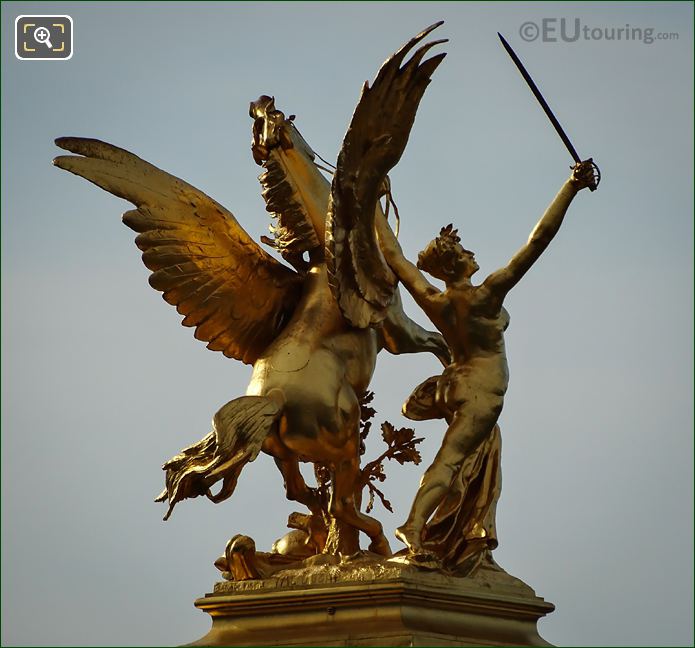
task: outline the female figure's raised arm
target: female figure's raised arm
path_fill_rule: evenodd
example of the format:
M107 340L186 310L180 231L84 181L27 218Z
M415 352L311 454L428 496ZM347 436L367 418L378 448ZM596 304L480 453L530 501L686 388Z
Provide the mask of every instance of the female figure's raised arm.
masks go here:
M440 290L429 282L418 268L404 256L400 245L384 216L380 212L376 217L376 228L381 250L388 264L396 275L413 297L418 305L430 316L434 298L441 294Z
M595 183L593 165L591 159L575 165L571 176L564 184L532 232L526 244L516 253L505 267L492 273L487 278L484 283L492 292L503 298L520 280L545 250L557 233L562 223L569 205L578 192L583 188L591 186Z

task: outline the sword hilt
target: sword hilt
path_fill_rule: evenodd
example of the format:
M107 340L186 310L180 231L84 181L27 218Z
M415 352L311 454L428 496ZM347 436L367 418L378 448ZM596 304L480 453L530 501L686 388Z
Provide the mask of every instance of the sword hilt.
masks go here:
M592 161L592 165L594 181L592 185L588 188L593 192L597 189L601 179L601 173L599 168L597 164Z
M575 171L579 166L587 163L591 165L592 175L592 181L587 185L589 189L593 192L597 189L601 179L601 173L598 166L591 157L586 160L582 161L577 161L575 165L571 167Z

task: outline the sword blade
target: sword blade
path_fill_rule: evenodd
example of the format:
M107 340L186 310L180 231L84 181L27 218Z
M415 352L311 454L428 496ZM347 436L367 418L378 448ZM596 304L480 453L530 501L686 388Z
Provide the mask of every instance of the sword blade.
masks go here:
M541 106L572 157L577 164L582 161L565 132L545 100L537 86L514 51L502 35L498 31L498 36L502 44Z

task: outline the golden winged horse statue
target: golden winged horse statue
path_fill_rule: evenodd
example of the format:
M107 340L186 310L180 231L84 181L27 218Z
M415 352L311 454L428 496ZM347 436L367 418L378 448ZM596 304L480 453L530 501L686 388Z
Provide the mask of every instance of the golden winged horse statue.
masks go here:
M293 269L275 259L254 242L228 210L194 187L118 147L93 139L66 137L55 140L58 146L77 155L58 156L53 163L136 205L124 214L123 222L137 233L136 243L151 274L149 282L184 317L182 325L195 328L195 336L210 349L254 366L246 395L232 400L214 414L212 432L165 463L166 488L157 500L169 502L168 517L177 501L202 495L217 503L231 496L242 468L262 451L273 456L284 478L287 497L306 505L315 517L327 513L337 530L334 538L313 534L315 550L349 554L359 549L359 530L370 536L370 551L389 556L390 549L379 521L359 511L358 483L360 402L374 373L377 352L384 348L392 353L433 352L446 365L450 353L441 335L423 329L404 314L395 277L381 256L373 228L350 227L364 210L384 212L378 200L383 193L382 169L369 170L371 157L394 166L403 150L388 153L392 138L382 137L376 141L353 137L371 119L379 119L382 108L399 117L392 124L406 138L430 76L446 54L422 60L430 47L442 41L428 42L408 56L439 22L413 38L383 64L371 88L366 83L346 136L332 185L315 163L315 154L289 119L265 95L251 104L254 160L265 168L260 178L267 209L276 219L272 244ZM330 493L327 510L316 488L308 487L299 471L299 461L321 465L329 473ZM220 479L223 483L216 494L211 489Z

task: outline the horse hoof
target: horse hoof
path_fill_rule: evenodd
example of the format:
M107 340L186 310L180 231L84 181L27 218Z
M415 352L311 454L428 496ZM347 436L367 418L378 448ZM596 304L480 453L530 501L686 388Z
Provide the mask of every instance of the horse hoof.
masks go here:
M369 551L383 556L390 557L392 556L392 552L388 541L385 536L382 535L381 537L373 540L368 547Z

